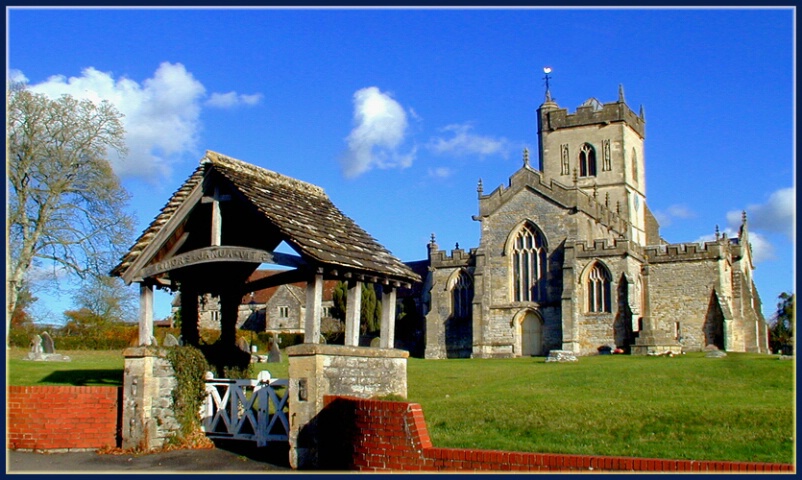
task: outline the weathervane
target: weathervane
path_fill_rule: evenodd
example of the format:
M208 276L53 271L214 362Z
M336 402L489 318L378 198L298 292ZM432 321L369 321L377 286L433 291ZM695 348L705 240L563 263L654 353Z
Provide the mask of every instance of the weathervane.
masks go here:
M549 100L550 98L550 86L549 82L551 78L549 74L552 72L552 68L547 66L543 68L544 73L545 75L544 77L546 89L546 96Z

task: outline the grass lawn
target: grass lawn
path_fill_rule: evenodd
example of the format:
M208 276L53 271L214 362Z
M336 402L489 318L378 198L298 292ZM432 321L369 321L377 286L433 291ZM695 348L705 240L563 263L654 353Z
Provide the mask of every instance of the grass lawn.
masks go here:
M721 359L705 358L701 352L674 357L599 356L581 357L577 363L546 363L544 358L441 360L408 359L408 400L421 404L433 444L440 447L705 460L719 460L794 463L795 428L794 361L781 361L775 356L732 353ZM82 351L58 352L71 356L72 362L35 362L22 360L27 349L10 349L8 365L8 385L122 385L123 359L121 351ZM265 363L252 365L253 379L261 369L269 370L273 378L287 378L288 362L285 354L281 363Z
M546 363L544 358L441 360L409 359L409 400L421 404L433 444L437 446L518 451L708 460L724 460L793 463L795 436L793 361L781 361L775 356L730 353L725 359L705 358L703 352L674 357L602 356L581 357L577 363Z

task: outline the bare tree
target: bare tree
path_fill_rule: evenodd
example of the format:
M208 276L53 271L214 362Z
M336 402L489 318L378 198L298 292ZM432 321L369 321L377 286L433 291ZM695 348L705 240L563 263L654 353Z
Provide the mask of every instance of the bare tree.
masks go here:
M21 88L12 88L7 93L7 166L9 198L7 208L7 324L28 274L46 262L57 268L84 279L89 275L105 274L132 238L133 218L125 210L129 197L111 168L107 155L112 151L125 154L124 129L120 120L122 116L108 101L96 104L88 100L79 100L67 95L54 100Z

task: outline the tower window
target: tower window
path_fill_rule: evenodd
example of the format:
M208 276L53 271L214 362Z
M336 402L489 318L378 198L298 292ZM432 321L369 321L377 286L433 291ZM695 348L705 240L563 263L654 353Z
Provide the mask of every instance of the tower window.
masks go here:
M607 313L611 312L611 276L609 272L600 262L595 263L588 276L587 287L588 311L592 313Z
M470 276L463 270L458 275L455 280L452 290L452 313L454 318L466 319L471 318L472 309L473 285Z
M633 147L632 151L631 160L632 179L636 181L637 181L638 177L638 162L637 153L635 149Z
M580 148L579 163L580 170L579 174L581 177L596 176L596 155L595 150L592 145L586 143Z
M545 296L545 286L546 246L542 238L531 224L526 224L517 235L514 241L511 258L513 270L514 301L536 301L543 300Z

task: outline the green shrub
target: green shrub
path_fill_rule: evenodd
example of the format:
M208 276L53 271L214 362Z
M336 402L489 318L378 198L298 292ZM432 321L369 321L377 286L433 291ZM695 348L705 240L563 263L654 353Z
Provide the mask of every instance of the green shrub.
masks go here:
M200 429L200 422L199 411L206 397L205 373L211 369L203 354L199 349L191 346L180 346L167 349L167 359L170 363L174 371L176 382L172 395L176 421L181 425L178 434L173 438L173 442L179 443L185 439L190 438Z

